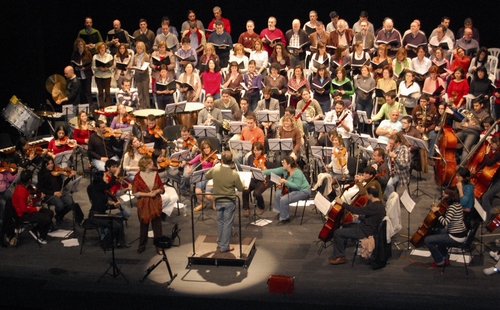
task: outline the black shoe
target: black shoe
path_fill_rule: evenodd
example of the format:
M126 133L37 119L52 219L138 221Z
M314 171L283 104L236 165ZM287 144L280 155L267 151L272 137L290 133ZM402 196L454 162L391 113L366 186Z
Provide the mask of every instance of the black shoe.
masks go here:
M130 248L131 246L125 243L117 243L116 248L121 249L126 248Z
M280 214L278 213L275 218L275 219L279 220L279 218Z
M167 218L167 214L163 212L161 214L161 220L165 222Z
M285 219L287 220L280 220L278 223L278 225L282 225L290 223L290 219Z

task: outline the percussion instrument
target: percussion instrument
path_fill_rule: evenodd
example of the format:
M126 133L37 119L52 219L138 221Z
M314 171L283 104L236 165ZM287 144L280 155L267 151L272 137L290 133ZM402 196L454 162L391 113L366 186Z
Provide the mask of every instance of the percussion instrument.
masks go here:
M18 98L14 96L10 99L9 103L3 111L2 114L3 116L9 123L27 136L31 136L31 133L35 132L38 128L41 122L40 117L35 114L32 110L25 106L22 102L17 99Z
M156 109L140 109L142 110L137 110L132 113L136 117L138 125L141 127L144 125L147 125L147 116L151 114L155 116L156 120L156 125L160 128L164 128L165 124L165 114L164 110Z
M104 110L95 110L94 112L97 114L103 115L107 117L116 116L118 113L116 104L115 106L109 106L104 108ZM131 107L126 106L126 112L129 113L133 111L133 108Z
M186 125L189 129L193 129L193 125L196 125L198 121L198 114L200 110L204 108L204 104L197 102L187 102L185 110L181 113L177 113L177 122L182 125Z
M69 126L73 129L78 125L78 117L76 116L71 118L70 118L68 122Z
M54 101L56 102L56 101L61 99L67 97L66 86L66 80L63 76L56 74L55 74L48 77L45 85L47 90L51 95Z

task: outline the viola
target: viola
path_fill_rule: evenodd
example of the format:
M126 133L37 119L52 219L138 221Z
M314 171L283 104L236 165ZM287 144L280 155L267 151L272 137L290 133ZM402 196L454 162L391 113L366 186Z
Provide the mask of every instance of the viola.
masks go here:
M192 149L192 148L197 146L197 143L195 139L191 137L187 137L189 138L183 141L183 147L187 148Z
M17 169L18 169L17 165L15 163L11 163L3 162L0 165L0 173L7 172L11 172L9 173L13 174L17 173Z
M437 221L437 217L435 213L431 210L427 215L415 233L411 238L410 241L415 247L419 247L423 246L423 242L426 236L429 235L435 226ZM448 208L448 203L446 199L443 199L438 205L439 209L439 213L444 214L446 211L447 206Z
M486 229L491 233L500 226L500 212L496 214L488 224L487 223Z
M69 177L71 175L72 171L72 169L68 167L64 168L63 168L59 166L54 166L53 170L51 171L51 175L54 176L56 176L65 175Z
M113 129L109 127L106 127L104 134L103 133L104 138L111 138L109 137L114 136L115 138L119 138L120 137L122 133L121 129Z
M29 147L26 151L26 155L29 156L32 154L38 155L38 156L43 154L44 152L44 150L40 147Z
M165 160L157 164L161 167L159 168L166 168L170 166L174 167L178 167L180 163L179 159L178 158L168 159L170 158L165 158Z
M162 135L164 134L163 130L160 129L158 125L157 125L153 128L148 128L148 133L158 139L161 138L162 138L165 142L169 140Z
M129 114L125 115L122 119L122 122L125 123L129 123L129 125L132 121L136 122L136 118L133 116Z
M137 148L137 152L140 154L145 155L147 155L151 156L154 149L152 149L148 148L145 144L142 144L141 146Z

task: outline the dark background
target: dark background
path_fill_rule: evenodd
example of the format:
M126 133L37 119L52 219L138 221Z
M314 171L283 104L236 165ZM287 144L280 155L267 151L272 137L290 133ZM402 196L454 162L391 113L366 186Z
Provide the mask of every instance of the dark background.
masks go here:
M329 12L334 10L352 26L357 20L361 10L366 10L370 14L369 19L377 29L388 15L394 20L395 27L403 34L413 19L420 19L423 31L428 35L445 15L451 18L451 28L455 34L467 16L472 18L481 35L481 45L489 47L500 47L498 36L500 6L497 1L478 0L474 1L432 1L428 0L412 1L393 0L387 1L380 0L334 1L265 1L261 0L245 1L154 1L149 0L135 1L117 0L97 1L93 0L79 1L43 0L20 4L14 0L5 4L2 27L2 55L3 65L1 70L0 107L4 108L12 95L16 95L24 103L38 110L50 96L45 89L45 80L52 74L63 74L63 68L68 65L74 41L79 30L83 28L84 19L87 15L93 18L94 28L98 29L103 37L110 30L114 19L120 19L123 28L131 34L138 28L138 18L147 18L150 29L154 31L159 27L162 16L166 15L170 17L172 25L179 29L183 21L187 19L187 10L194 9L198 17L206 27L213 17L212 9L216 4L222 8L223 16L231 20L233 43L245 29L246 20L251 19L255 21L257 34L267 26L267 18L272 15L278 19L277 27L284 32L291 28L291 21L295 18L299 18L303 24L308 20L309 10L316 10L325 25L329 22ZM0 129L6 129L17 134L2 117Z

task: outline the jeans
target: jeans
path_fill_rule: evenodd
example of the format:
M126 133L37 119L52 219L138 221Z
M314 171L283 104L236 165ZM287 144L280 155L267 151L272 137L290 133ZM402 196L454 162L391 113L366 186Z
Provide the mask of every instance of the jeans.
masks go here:
M304 200L309 198L311 193L310 189L306 189L308 190L292 191L282 197L281 196L281 190L276 190L273 211L279 213L279 220L288 220L290 217L289 204L300 201L300 200Z
M446 229L440 229L438 233L425 237L425 243L427 247L431 253L434 260L436 264L440 265L444 263L447 256L447 251L446 246L457 246L461 244L450 237Z
M348 228L344 228L338 229L334 231L334 245L333 254L334 258L341 257L345 257L345 250L347 243L348 239L361 239L366 237L362 231L359 227L359 224L353 224Z
M487 215L487 219L490 215L491 209L491 205L494 198L500 191L500 181L496 181L483 195L481 200L482 204L481 204Z
M463 143L463 149L461 157L461 161L465 159L468 156L469 152L474 145L475 144L479 141L479 135L477 132L469 130L462 130L462 131L456 134L458 141Z
M217 243L221 252L225 252L229 251L229 245L231 234L232 226L234 219L234 215L236 206L234 201L224 202L216 201L217 223L217 228L218 234Z
M396 175L392 177L391 177L388 182L384 194L384 198L387 202L388 197L395 191L396 186L399 181L399 177Z
M432 130L428 132L429 141L427 142L429 143L428 146L429 150L428 157L434 157L435 153L435 149L434 146L436 143L437 136L437 132L433 130Z
M331 101L329 100L325 101L320 101L318 102L323 112L323 114L325 114L331 111Z

